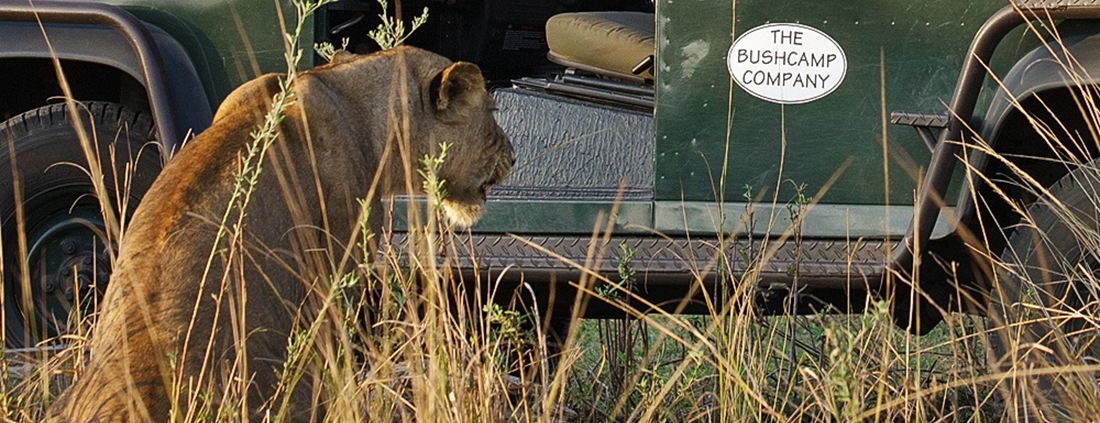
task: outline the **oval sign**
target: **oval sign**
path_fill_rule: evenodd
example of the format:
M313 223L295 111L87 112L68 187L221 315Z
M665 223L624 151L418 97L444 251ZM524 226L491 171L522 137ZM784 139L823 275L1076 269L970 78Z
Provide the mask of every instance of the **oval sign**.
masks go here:
M774 23L755 27L738 37L730 48L727 60L730 73L737 85L754 96L767 101L782 104L802 104L822 98L837 89L845 77L847 64L843 50L830 36L813 27L792 23Z

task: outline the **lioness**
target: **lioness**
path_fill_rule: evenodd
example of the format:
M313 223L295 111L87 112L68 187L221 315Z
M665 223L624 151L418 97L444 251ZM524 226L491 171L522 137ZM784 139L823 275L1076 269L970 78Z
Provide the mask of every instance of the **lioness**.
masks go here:
M504 179L515 159L511 144L493 118L494 105L479 69L471 63L454 63L436 54L409 47L363 56L339 53L330 64L300 74L293 88L297 96L280 127L281 136L270 146L244 218L243 253L217 234L233 195L240 164L278 89L278 75L267 75L240 86L220 106L212 126L189 143L165 168L136 211L120 247L120 257L101 306L102 311L90 343L89 367L49 410L50 421L89 422L168 421L171 410L178 419L195 412L196 394L217 400L225 393L225 375L247 374L247 409L241 413L258 421L257 409L275 394L278 370L287 359L288 336L296 329L295 317L310 316L314 284L331 276L352 236L361 208L357 202L375 188L383 195L404 193L423 184L415 168L417 158L437 152L444 141L453 144L440 172L447 194L444 205L451 219L468 226L480 215L489 187ZM291 420L307 420L317 415L308 376L291 394ZM371 199L370 230L380 231L382 210L377 194Z

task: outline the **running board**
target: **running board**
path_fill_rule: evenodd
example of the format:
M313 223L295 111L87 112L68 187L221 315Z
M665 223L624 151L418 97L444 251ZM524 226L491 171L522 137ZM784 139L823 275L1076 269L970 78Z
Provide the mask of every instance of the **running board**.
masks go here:
M601 237L548 235L525 238L502 234L457 234L446 249L450 255L445 260L464 274L495 283L524 283L536 290L548 289L552 282L576 281L584 274L598 273L613 283L619 283L619 266L624 255L623 244L635 254L629 266L635 272L637 294L654 304L666 303L701 288L709 291L722 285L733 286L754 279L762 291L790 291L797 283L799 290L827 290L841 292L874 292L880 284L891 245L882 240L804 240L799 243L755 240L727 240L720 250L718 238L673 239L649 236L613 236L605 241ZM391 246L406 245L405 233L394 234Z

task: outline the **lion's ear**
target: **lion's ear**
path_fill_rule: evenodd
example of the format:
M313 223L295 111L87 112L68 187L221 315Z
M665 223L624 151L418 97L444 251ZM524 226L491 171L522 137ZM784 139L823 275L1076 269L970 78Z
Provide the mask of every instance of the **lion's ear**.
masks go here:
M466 62L456 62L442 71L433 79L430 89L432 100L435 105L437 113L442 117L460 117L466 114L468 110L476 105L479 98L485 91L485 83L481 71L476 65Z
M340 63L350 61L355 58L355 55L343 49L335 51L329 63Z

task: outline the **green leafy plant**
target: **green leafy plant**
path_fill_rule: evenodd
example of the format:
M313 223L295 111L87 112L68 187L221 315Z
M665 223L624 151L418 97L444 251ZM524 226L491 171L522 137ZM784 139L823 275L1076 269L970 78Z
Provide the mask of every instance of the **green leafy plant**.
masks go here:
M428 7L424 8L422 14L411 21L411 28L407 30L404 22L389 15L388 0L378 0L382 13L378 15L382 22L376 28L368 32L367 36L374 41L383 50L387 50L402 44L414 32L428 20ZM314 45L314 51L326 61L331 61L337 50L335 46L328 42L319 42ZM349 38L343 38L341 49L346 49L349 43Z
M368 32L368 36L373 40L384 50L389 49L401 44L417 29L427 21L428 13L428 8L425 7L421 15L414 18L411 24L411 28L407 32L403 21L398 20L388 14L388 0L377 0L383 11L379 16L383 22L375 29Z
M420 168L417 170L424 179L422 186L425 195L429 200L435 212L439 212L442 208L443 200L447 198L446 181L439 176L441 168L447 157L448 151L452 144L448 142L442 142L439 147L439 153L436 155L426 155L420 158Z
M336 53L337 49L334 45L328 42L320 42L314 44L314 51L326 61L331 61L333 57ZM346 50L349 44L350 40L349 38L342 38L340 50Z

